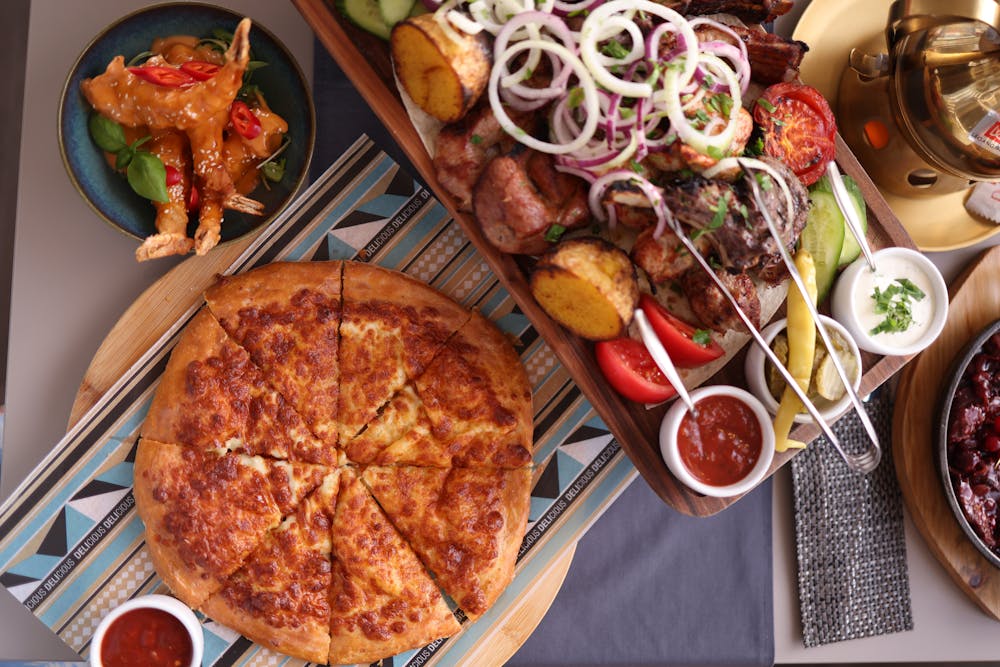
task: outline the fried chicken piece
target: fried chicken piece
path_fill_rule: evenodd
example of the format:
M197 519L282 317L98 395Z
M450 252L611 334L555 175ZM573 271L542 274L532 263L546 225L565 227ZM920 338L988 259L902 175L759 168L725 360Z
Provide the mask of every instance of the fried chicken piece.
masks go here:
M586 188L580 179L556 171L550 155L527 149L518 149L515 153L495 158L489 164L476 185L473 195L475 216L487 239L503 252L518 254L540 254L552 245L545 237L551 226L558 225L568 230L585 226L590 220Z
M169 200L165 202L153 202L157 212L155 222L157 233L146 238L136 250L136 260L141 261L178 254L188 254L195 243L187 236L186 230L188 223L187 198L191 183L191 162L186 135L176 130L159 130L152 133L152 139L144 146L162 161L165 166L170 166L178 172L179 178L176 183L167 186Z
M712 279L699 265L686 271L681 278L681 287L690 304L692 311L702 324L709 328L719 332L743 328L743 323L725 296ZM747 273L732 273L719 269L716 273L756 329L760 327L761 305L755 283Z

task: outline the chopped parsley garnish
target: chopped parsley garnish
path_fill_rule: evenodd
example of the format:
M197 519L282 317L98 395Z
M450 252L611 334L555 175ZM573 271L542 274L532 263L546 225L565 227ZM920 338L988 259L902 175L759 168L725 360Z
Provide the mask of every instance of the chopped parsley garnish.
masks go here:
M636 160L632 159L629 163L630 168L635 172L639 174L644 173L644 167Z
M757 103L769 113L773 113L775 110L775 106L765 99L761 98L757 100Z
M723 159L725 156L726 151L718 147L709 145L706 149L706 152L708 156L717 161Z
M729 116L733 107L733 98L726 94L720 93L710 97L707 102L707 106L724 116Z
M691 340L695 343L703 347L707 347L712 341L710 332L705 329L696 329L692 336Z
M573 18L581 16L585 17L589 15L589 9L585 8L581 9L578 9L571 12L567 15L569 18Z
M569 107L572 109L578 108L583 101L585 96L583 89L580 87L574 87L569 91L568 100Z
M744 154L748 156L759 156L764 154L764 140L762 136L758 135L746 147Z
M905 278L901 278L896 280L884 290L875 287L871 296L875 303L875 312L886 316L877 326L870 330L870 334L904 332L913 324L912 309L912 302L924 299L927 295L910 280Z
M554 243L558 242L562 236L566 231L566 227L558 224L552 224L547 231L544 237L547 242Z
M717 202L715 207L710 209L714 211L714 216L706 229L712 230L717 229L724 224L728 210L728 202L726 197L722 195Z
M704 109L698 109L695 115L695 119L701 123L706 125L710 121L710 117Z
M623 59L629 55L629 50L624 47L620 42L612 39L605 43L601 48L601 52L606 56L617 59Z
M769 174L762 172L756 172L754 175L755 178L760 187L765 191L769 191L773 187L773 183L771 178Z
M480 135L476 134L473 134L470 139L470 142L475 145L482 143L483 139Z

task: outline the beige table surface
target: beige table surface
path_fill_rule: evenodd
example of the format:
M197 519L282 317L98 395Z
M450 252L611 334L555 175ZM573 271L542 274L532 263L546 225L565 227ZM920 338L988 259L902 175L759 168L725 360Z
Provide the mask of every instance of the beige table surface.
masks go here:
M0 484L0 498L5 498L62 435L77 386L92 355L111 326L132 300L171 266L170 262L137 265L133 260L134 242L100 222L74 191L62 168L56 141L56 110L63 79L87 41L107 24L142 3L126 0L34 0L31 4L21 154L4 158L19 167L19 173L11 325L8 344L7 410ZM984 615L951 584L907 518L906 530L915 631L804 650L798 616L790 475L787 468L777 476L774 486L774 603L776 663L786 663L977 661L1000 660L999 625ZM71 660L76 656L5 591L0 591L0 660ZM311 69L313 40L309 29L290 3L274 0L219 0L223 4L256 17L289 46L308 73ZM932 256L949 278L977 252L977 248ZM780 30L789 33L797 13L779 23Z

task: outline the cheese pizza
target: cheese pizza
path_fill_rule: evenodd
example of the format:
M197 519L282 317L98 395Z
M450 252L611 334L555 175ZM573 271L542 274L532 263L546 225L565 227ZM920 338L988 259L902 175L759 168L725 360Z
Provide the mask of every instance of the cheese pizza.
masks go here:
M221 278L206 294L207 305L192 318L175 346L144 422L135 468L135 501L146 528L146 543L157 572L180 600L265 646L312 662L337 664L374 661L458 632L455 606L473 620L486 612L510 581L527 522L532 478L532 399L527 375L510 341L491 322L409 276L360 262L275 263L239 276Z

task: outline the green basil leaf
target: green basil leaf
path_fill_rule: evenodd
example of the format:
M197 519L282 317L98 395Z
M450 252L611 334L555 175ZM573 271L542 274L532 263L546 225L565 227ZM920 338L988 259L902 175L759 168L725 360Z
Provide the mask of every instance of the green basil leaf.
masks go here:
M135 156L135 150L127 146L117 152L115 166L116 170L121 171L127 168Z
M166 185L166 170L161 160L151 153L144 151L137 151L128 167L127 174L127 179L130 185L136 193L145 198L159 202L165 202L170 201Z
M234 39L234 33L220 28L213 28L210 33L215 39L226 42L227 44L231 44Z
M123 128L117 123L99 114L93 114L88 121L88 126L91 136L94 141L102 150L113 153L116 153L127 146Z

